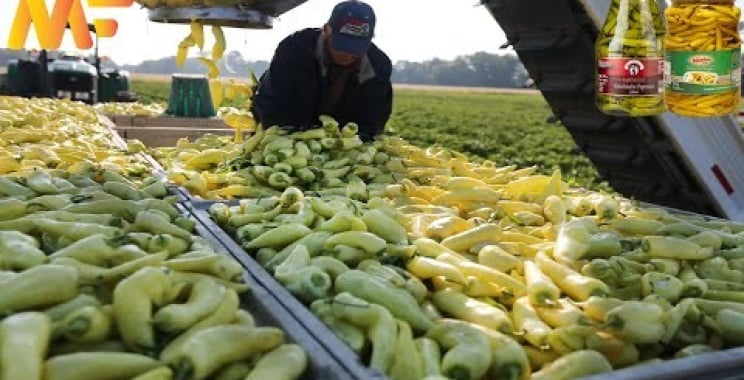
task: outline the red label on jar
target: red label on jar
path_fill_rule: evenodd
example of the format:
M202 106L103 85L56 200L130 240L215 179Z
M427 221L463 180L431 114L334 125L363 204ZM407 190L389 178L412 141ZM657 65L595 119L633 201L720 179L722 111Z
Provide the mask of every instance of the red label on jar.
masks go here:
M659 95L663 88L663 58L644 58L640 59L632 58L601 58L598 62L598 75L597 79L598 93L609 95Z

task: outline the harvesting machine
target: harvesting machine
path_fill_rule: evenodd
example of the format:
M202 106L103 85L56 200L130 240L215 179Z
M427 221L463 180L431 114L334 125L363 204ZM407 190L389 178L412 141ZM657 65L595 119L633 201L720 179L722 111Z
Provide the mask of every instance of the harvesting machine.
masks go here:
M643 202L744 222L744 135L734 116L711 118L683 118L667 112L659 116L634 118L609 116L600 112L595 105L595 39L609 9L610 0L482 0L481 4L493 16L508 37L502 48L513 48L551 108L553 113L551 120L566 127L579 148L594 164L603 178L618 192ZM193 18L204 23L231 27L260 29L271 28L273 19L301 5L307 0L259 0L243 5L188 7L156 7L149 10L149 18L155 22L188 23Z
M54 59L46 49L36 52L30 52L27 58L12 60L8 63L8 69L6 74L0 76L0 94L28 97L46 97L67 98L84 102L90 104L115 101L132 102L137 100L136 95L129 90L129 73L115 68L102 68L102 60L98 53L98 36L94 24L88 24L88 30L96 35L95 51L91 60L77 54L68 52L60 52Z

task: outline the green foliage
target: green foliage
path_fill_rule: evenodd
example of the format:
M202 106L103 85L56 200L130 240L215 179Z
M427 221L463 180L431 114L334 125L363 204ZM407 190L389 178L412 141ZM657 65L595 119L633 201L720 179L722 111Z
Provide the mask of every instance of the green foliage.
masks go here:
M130 85L131 91L135 92L139 97L141 102L146 104L153 103L161 103L168 104L168 102L171 85L170 81L157 81L135 80L131 80ZM242 107L245 102L245 99L240 98L231 101L225 100L222 105L226 107Z
M167 103L169 98L170 86L170 82L147 81L137 80L130 80L130 90L137 94L141 102L146 104L153 103Z

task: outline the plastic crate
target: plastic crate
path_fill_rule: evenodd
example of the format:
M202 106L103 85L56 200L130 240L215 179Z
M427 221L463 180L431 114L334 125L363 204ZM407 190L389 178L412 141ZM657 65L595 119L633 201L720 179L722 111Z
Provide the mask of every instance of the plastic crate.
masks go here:
M220 202L208 201L190 202L183 206L189 209L198 222L208 229L212 234L227 250L263 288L267 289L274 299L287 309L290 314L295 317L298 323L316 339L336 358L341 361L354 378L377 380L388 379L387 376L366 366L358 355L354 352L322 322L303 304L298 300L254 259L225 231L211 219L207 209L212 205Z

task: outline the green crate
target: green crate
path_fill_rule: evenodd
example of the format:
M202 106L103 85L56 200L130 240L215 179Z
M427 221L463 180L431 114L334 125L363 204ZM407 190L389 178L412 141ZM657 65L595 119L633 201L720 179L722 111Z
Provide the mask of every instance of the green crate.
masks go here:
M200 75L190 75L176 74L172 76L171 89L169 97L169 102L166 114L179 117L198 118L208 118L216 116L216 111L213 104L210 92L209 82L206 76Z

